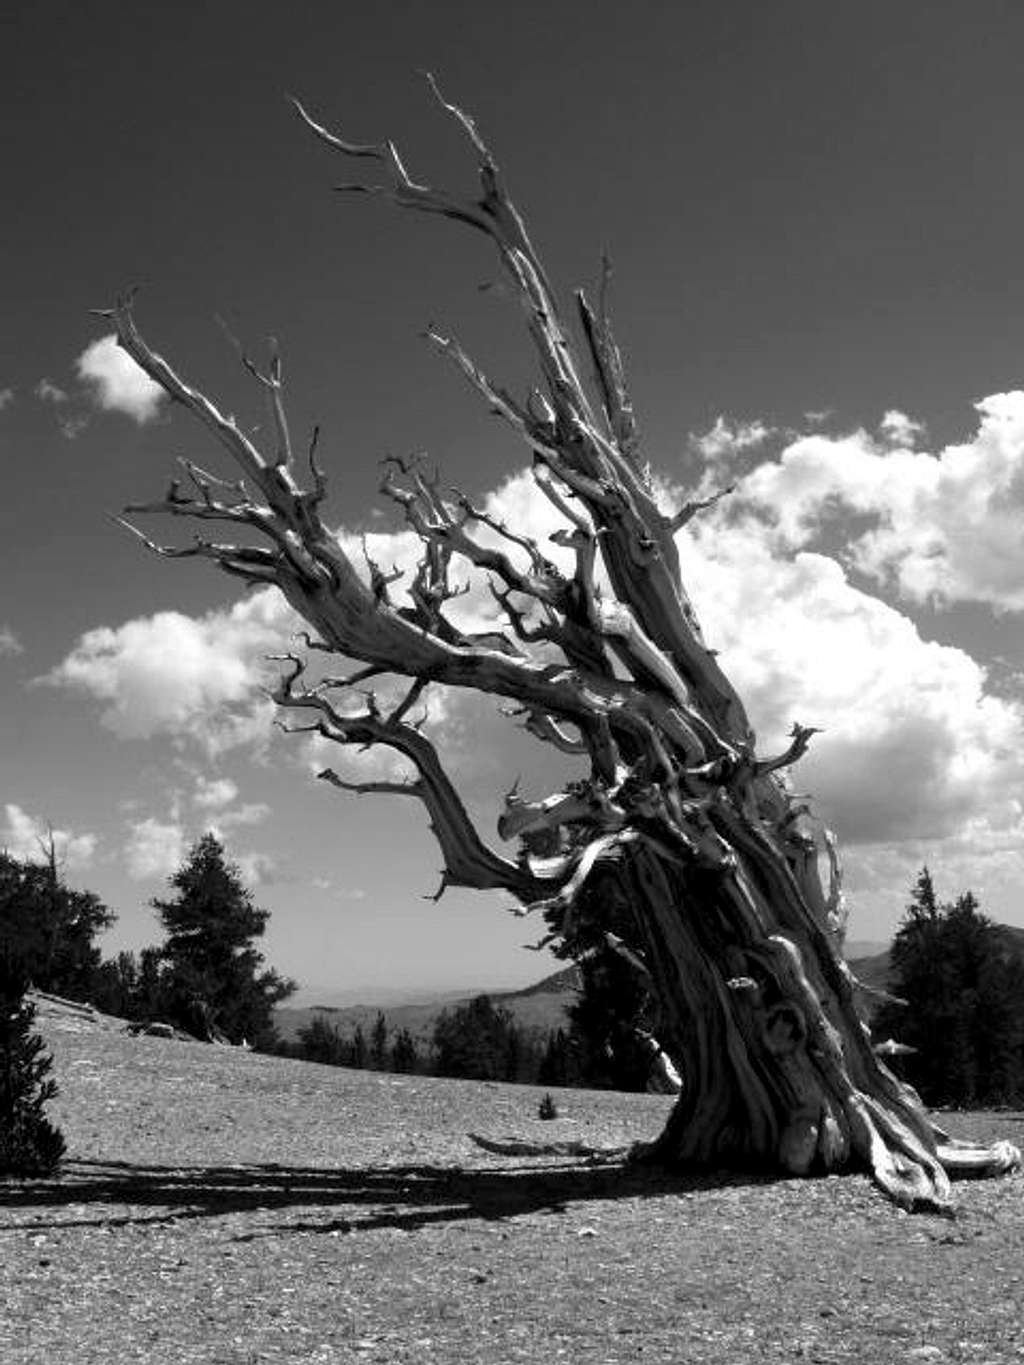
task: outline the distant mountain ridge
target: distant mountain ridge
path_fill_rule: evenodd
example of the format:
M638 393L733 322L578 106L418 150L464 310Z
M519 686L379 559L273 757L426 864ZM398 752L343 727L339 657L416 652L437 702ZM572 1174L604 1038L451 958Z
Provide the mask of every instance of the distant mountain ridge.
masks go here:
M568 1025L567 1012L581 986L580 969L574 963L527 987L513 990L471 990L412 1003L370 1003L347 1005L278 1006L274 1019L284 1041L295 1042L301 1029L307 1028L315 1017L324 1018L345 1037L361 1026L367 1037L379 1013L383 1013L392 1037L404 1027L420 1042L430 1042L438 1015L483 994L510 1011L519 1027L543 1035ZM847 960L854 975L868 987L884 991L890 987L891 947L872 942L851 941ZM1009 951L1024 957L1024 928L1000 925Z
M568 1025L567 1008L575 999L581 983L579 968L572 964L525 988L509 990L472 990L413 1003L374 1002L346 1005L279 1006L275 1012L275 1023L285 1042L297 1041L299 1032L319 1016L344 1035L350 1035L359 1025L368 1036L379 1014L383 1013L391 1036L406 1028L415 1039L426 1042L431 1039L437 1018L443 1010L455 1008L482 994L488 995L493 1002L509 1010L520 1028L543 1035Z

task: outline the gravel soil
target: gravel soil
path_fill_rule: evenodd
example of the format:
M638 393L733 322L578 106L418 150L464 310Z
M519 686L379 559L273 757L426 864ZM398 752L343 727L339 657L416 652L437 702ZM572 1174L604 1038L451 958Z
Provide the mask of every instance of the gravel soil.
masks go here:
M1024 1176L960 1186L956 1217L905 1215L861 1177L766 1181L717 1176L670 1178L585 1160L493 1156L473 1144L468 1133L614 1147L657 1133L670 1103L662 1098L576 1091L553 1091L561 1117L548 1123L536 1118L541 1091L526 1087L353 1072L181 1041L128 1036L117 1022L45 1004L37 1023L53 1052L61 1094L50 1110L68 1140L69 1158L58 1180L0 1183L0 1360L6 1365L156 1365L366 1362L501 1365L505 1362L872 1362L1024 1362ZM956 1135L1024 1140L1022 1114L970 1114L943 1118Z

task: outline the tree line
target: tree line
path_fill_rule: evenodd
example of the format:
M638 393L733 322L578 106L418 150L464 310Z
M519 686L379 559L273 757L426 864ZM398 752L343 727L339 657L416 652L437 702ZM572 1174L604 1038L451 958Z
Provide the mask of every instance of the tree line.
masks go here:
M104 960L94 939L117 918L92 892L70 889L62 877L52 838L40 862L22 861L0 851L0 951L14 961L33 988L95 1005L98 1009L141 1024L160 1020L202 1039L247 1044L259 1050L272 1050L278 1040L273 1018L275 1006L294 992L297 985L266 966L255 942L264 934L270 912L256 907L237 866L229 861L217 836L207 832L193 846L182 864L168 881L172 895L151 900L165 934L162 943Z
M382 1011L372 1026L343 1033L322 1015L314 1018L293 1043L283 1043L273 1021L276 1008L297 986L266 965L255 944L265 931L270 912L259 908L218 838L206 833L169 880L171 895L151 901L164 931L164 942L104 960L95 940L116 918L94 893L66 886L52 840L35 863L0 852L0 956L6 976L5 1000L24 982L140 1024L164 1021L194 1036L351 1068L561 1086L644 1091L651 1078L651 1036L658 1030L655 1005L635 964L608 946L593 948L579 964L580 988L562 1027L545 1032L520 1026L510 1010L484 995L442 1011L427 1038L391 1027ZM890 1000L876 1010L871 1024L875 1041L896 1043L891 1064L929 1106L1024 1106L1024 936L988 920L972 891L940 903L927 867L917 879L890 953Z
M396 1073L553 1085L571 1084L568 1039L566 1030L553 1030L544 1035L539 1030L520 1027L511 1011L484 994L440 1013L428 1038L414 1036L407 1027L392 1029L381 1010L368 1033L360 1024L344 1032L320 1013L299 1030L296 1042L282 1045L284 1054L323 1064Z

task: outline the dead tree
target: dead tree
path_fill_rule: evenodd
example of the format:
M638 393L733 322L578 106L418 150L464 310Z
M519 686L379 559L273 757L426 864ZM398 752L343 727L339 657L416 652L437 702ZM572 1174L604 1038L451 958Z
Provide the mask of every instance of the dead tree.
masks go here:
M381 487L422 542L422 558L407 584L369 562L361 573L322 515L327 483L313 444L300 471L283 406L281 361L246 366L268 395L275 418L273 445L263 449L143 341L126 297L111 312L122 346L144 371L209 430L235 463L238 482L213 477L189 460L162 500L128 508L128 514L163 513L229 527L230 541L201 538L182 548L146 543L162 556L203 556L246 584L275 584L306 624L305 657L289 655L275 697L296 723L342 746L385 746L411 764L412 780L353 783L328 770L320 776L342 789L416 796L425 806L444 857L443 885L501 889L546 920L550 940L569 956L604 939L632 955L660 1004L662 1041L682 1071L683 1090L664 1131L643 1155L685 1167L739 1167L805 1173L861 1169L902 1205L946 1206L950 1172L1006 1172L1020 1157L1008 1143L981 1149L955 1143L932 1123L915 1094L891 1074L872 1047L857 984L842 956L843 913L836 845L785 781L815 732L797 723L784 752L760 755L742 702L706 643L681 577L676 537L708 505L695 497L666 511L642 454L623 366L602 295L596 308L577 292L575 336L475 122L430 84L440 105L462 127L479 163L480 195L465 200L413 180L393 143L352 145L298 110L313 133L344 161L368 164L375 178L345 188L379 194L401 207L453 219L490 239L521 303L538 368L538 385L523 400L491 381L453 338L431 329L428 338L525 442L535 478L561 518L562 568L535 543L405 463L390 464ZM482 839L414 710L428 687L468 689L498 697L540 741L586 760L588 775L540 801L509 795L498 826L515 851L504 857ZM459 564L486 574L504 626L483 636L459 629L450 610ZM374 678L408 679L399 704L384 706L373 696L354 713L352 692ZM341 656L347 672L311 679L310 653Z

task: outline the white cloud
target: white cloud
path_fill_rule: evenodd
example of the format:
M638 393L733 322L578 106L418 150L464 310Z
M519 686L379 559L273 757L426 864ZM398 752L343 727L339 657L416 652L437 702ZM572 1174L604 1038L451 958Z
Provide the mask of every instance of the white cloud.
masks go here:
M0 388L0 412L8 406L14 401L15 395L14 389L10 387Z
M271 856L261 852L248 852L233 858L241 873L245 883L252 888L289 878L283 877L277 861Z
M48 378L44 377L34 386L33 394L42 401L57 408L56 419L61 434L68 440L74 440L89 425L89 414L64 410L70 399L69 394ZM13 397L13 392L6 391Z
M18 655L24 652L24 648L17 636L10 627L3 625L0 629L0 657Z
M226 810L217 815L215 829L228 830L244 826L251 826L262 822L270 813L270 806L264 803L245 803L232 810Z
M118 344L113 333L91 343L76 360L77 373L89 388L92 399L100 410L120 412L132 417L140 426L156 418L165 393Z
M878 445L862 432L837 439L818 434L792 441L779 458L752 471L736 496L691 524L679 537L683 572L708 636L751 713L763 753L782 748L793 720L824 727L793 775L798 790L808 791L844 842L898 850L975 845L992 850L990 858L1024 862L1024 832L1018 800L1024 768L1024 712L1019 704L990 692L985 670L965 651L925 640L909 616L855 586L837 559L819 552L824 541L833 550L852 525L852 561L863 572L892 572L911 599L923 596L924 545L933 545L946 567L943 592L1011 604L1009 570L1002 581L972 542L1010 534L1008 507L1024 478L1024 395L1006 395L980 404L981 426L973 441L932 455ZM121 735L190 735L211 750L266 734L273 707L256 700L262 653L284 649L297 621L278 595L267 589L228 609L193 618L171 612L88 633L49 680L81 688L105 704L104 722ZM524 470L486 499L487 511L538 542L556 563L567 553L547 540L559 517ZM298 746L298 761L335 766L352 780L399 776L405 765L387 750L360 755L313 738ZM451 609L465 629L492 630L500 621L483 576L456 562L454 577L472 587ZM230 809L238 790L225 779L200 779L192 800L226 828L263 818L260 805ZM369 552L384 567L414 568L420 545L410 531L368 536ZM455 735L468 707L461 695L431 688L431 727ZM1017 560L1017 590L1024 596L1024 550L1018 530L1006 553ZM398 684L374 680L385 707ZM910 428L887 414L890 441ZM358 541L345 535L345 546L360 564Z
M98 627L82 636L70 654L42 681L82 691L105 704L102 722L122 738L148 738L161 733L201 744L210 754L243 744L266 742L275 708L259 689L274 672L263 656L287 648L296 619L277 590L268 587L232 605L194 618L178 612L163 612L129 621L119 627Z
M690 441L693 446L705 460L715 463L725 462L740 453L763 445L774 433L773 429L759 421L739 423L720 414L711 429L703 434L691 436Z
M238 796L238 788L236 783L229 779L207 779L201 775L197 777L196 789L192 797L193 803L202 809L216 809L230 804Z
M872 842L949 837L976 820L997 825L1009 818L1024 770L1024 708L986 693L986 671L964 651L923 640L913 622L894 608L853 586L836 560L803 551L792 558L779 553L771 535L748 523L729 526L723 513L704 520L679 540L684 572L711 646L720 651L723 667L747 705L763 753L785 748L785 735L794 720L824 728L793 774L797 789L811 793L844 842Z
M981 420L971 440L944 448L937 454L876 445L863 430L837 439L815 434L793 441L774 462L761 465L744 480L735 509L764 518L773 531L780 551L813 548L824 524L851 513L867 521L847 545L853 566L881 583L890 583L910 603L974 601L1003 610L1024 611L1024 536L1020 535L1024 506L1024 391L990 396L976 405ZM889 436L911 439L918 427L896 412L887 414Z
M786 451L811 446L816 457L802 473L792 521L788 498L747 494L749 484L780 477L778 464L761 465L743 486L740 516L725 502L679 535L683 574L711 643L748 707L764 753L784 749L793 720L824 728L793 775L799 791L809 790L845 842L948 838L977 820L997 824L1004 819L1024 771L1024 714L1017 704L988 694L984 669L964 651L924 640L910 617L854 585L836 559L799 549L804 539L812 540L830 511L834 468L863 456L865 438L859 435L840 442L813 436ZM556 561L562 553L546 541L558 517L526 471L507 481L486 503L488 512L541 543ZM353 781L404 775L404 765L385 754L350 755L320 740L307 746L306 758L314 768L329 764ZM477 629L498 623L492 598L475 581L472 592L458 603ZM403 534L375 537L372 550L382 565L410 563L415 548ZM467 703L446 693L444 723L452 731ZM888 457L901 461L919 458L901 450ZM775 517L751 516L769 505ZM871 458L881 466L886 459L871 447Z
M62 405L68 401L68 394L48 378L44 376L36 385L33 391L36 397L43 401L57 405Z
M98 842L97 835L90 833L75 834L66 830L50 827L42 818L30 816L18 804L8 803L4 807L5 824L0 827L0 847L18 860L38 862L47 856L51 835L59 862L70 871L85 868L91 864Z
M887 411L879 425L879 429L883 436L891 445L912 449L918 441L926 437L927 433L924 424L917 422L901 411L895 409Z
M177 823L163 823L151 817L129 824L129 833L123 849L124 862L129 875L135 880L165 879L173 874L183 862L187 851L184 829Z

